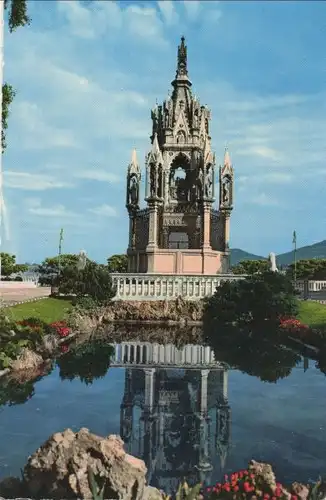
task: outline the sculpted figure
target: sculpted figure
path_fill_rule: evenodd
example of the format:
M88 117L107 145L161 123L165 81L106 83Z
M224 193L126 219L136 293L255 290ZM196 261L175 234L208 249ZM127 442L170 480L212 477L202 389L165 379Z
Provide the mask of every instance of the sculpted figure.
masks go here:
M224 178L226 179L223 181L222 192L223 190L222 196L222 200L223 204L228 204L230 201L230 182L228 178Z
M155 166L153 165L151 165L150 170L150 195L152 196L156 196L156 187L155 170Z
M212 195L212 170L210 166L209 166L207 170L207 172L205 184L205 196L206 198L210 198Z
M270 270L273 272L278 272L278 269L276 265L276 258L275 253L271 252L269 255L270 266Z
M129 195L129 201L131 205L137 205L139 200L139 188L137 180L135 176L132 176L130 180Z

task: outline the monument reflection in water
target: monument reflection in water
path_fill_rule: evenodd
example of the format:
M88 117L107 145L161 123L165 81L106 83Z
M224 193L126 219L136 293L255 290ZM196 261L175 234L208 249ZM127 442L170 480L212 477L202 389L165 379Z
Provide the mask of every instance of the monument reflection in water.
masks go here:
M190 483L204 482L209 485L214 462L219 455L221 472L223 472L230 442L230 408L228 404L228 372L222 363L215 361L213 352L209 347L194 345L187 345L179 349L172 344L164 345L144 343L123 343L116 346L115 356L111 366L125 367L125 382L124 393L121 405L120 432L127 452L143 459L148 469L148 480L150 484L166 491L176 490L181 480L186 477Z

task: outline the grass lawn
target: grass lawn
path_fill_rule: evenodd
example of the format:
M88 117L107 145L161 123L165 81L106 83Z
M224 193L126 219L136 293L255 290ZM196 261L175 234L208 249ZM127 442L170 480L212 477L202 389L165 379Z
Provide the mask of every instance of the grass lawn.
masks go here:
M53 298L47 298L40 300L17 305L5 309L5 314L10 318L16 321L19 321L31 317L36 317L48 323L50 323L64 319L64 315L71 310L72 306L71 301Z
M326 330L326 305L311 301L299 301L299 318L303 323L308 325L312 327L321 327Z

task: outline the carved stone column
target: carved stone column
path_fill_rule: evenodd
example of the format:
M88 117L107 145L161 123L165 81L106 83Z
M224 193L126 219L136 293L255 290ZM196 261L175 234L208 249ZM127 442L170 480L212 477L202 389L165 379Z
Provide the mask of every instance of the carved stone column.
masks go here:
M209 203L204 202L203 204L203 208L202 215L203 213L202 234L202 245L204 250L211 250L210 239L210 218L211 204Z

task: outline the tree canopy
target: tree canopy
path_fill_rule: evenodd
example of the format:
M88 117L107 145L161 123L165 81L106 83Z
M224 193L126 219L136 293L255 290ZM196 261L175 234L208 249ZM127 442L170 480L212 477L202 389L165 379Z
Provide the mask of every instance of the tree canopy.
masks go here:
M268 261L266 260L242 260L244 261L240 261L237 265L233 266L232 267L232 272L235 274L250 274L248 275L254 274L260 272L268 271L270 269L270 265Z
M215 294L206 301L205 313L204 320L209 323L215 322L221 325L229 325L236 324L240 326L244 325L259 326L270 324L278 324L280 316L296 316L298 313L298 306L295 289L291 280L286 276L277 272L267 271L260 274L253 274L244 279L233 281L226 281L217 288Z
M19 27L29 25L31 20L27 13L27 0L4 0L4 8L8 13L8 22L9 30L11 33ZM6 141L6 131L8 127L8 119L10 106L16 94L16 92L10 84L4 83L2 86L2 127L1 134L2 154L7 146Z
M15 255L4 252L0 252L1 268L1 275L4 276L9 276L12 274L27 271L28 267L27 265L23 264L17 264L16 261L16 257Z
M114 255L113 255L107 259L107 263L109 270L110 273L126 273L128 268L128 260L127 255L123 254L116 254Z
M60 269L62 273L68 266L73 266L77 267L77 264L80 257L76 254L63 254L59 257L58 255L53 257L49 257L45 259L39 267L40 279L39 281L41 285L46 285L50 286L53 285L59 273Z
M303 259L296 262L296 275L297 279L323 280L326 280L326 259ZM287 273L292 279L294 276L294 264L291 264L287 269Z

